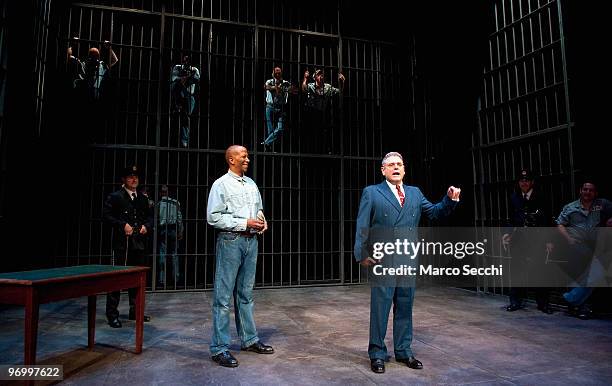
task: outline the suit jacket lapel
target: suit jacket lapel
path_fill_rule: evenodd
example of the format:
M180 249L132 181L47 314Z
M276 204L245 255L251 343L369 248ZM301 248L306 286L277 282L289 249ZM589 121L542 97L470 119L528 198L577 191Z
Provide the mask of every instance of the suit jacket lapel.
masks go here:
M402 208L399 203L393 192L390 189L386 181L383 181L382 183L378 185L378 189L381 193L394 207L398 212L401 212Z

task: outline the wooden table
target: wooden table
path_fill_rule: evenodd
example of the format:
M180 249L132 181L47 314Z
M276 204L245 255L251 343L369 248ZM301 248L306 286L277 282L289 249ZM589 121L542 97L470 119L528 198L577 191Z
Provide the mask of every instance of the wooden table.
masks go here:
M136 314L136 346L135 351L138 355L142 350L146 276L149 267L97 265L82 265L78 266L8 273L0 273L0 304L25 305L24 354L24 365L34 365L36 361L36 350L39 314L39 305L51 302L84 296L88 296L88 348L93 349L95 338L96 294L131 288L138 288L135 300Z

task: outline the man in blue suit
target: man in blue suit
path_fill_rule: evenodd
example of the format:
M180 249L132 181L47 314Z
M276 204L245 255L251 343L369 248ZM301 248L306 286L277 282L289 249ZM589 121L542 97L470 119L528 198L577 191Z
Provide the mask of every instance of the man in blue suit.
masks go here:
M381 172L385 179L382 183L366 187L362 194L357 221L354 251L356 260L367 267L375 263L372 254L373 243L382 239L393 242L397 239L405 239L416 242L418 224L422 213L432 220L449 215L459 201L460 189L451 186L441 202L433 204L426 199L419 188L403 184L405 172L402 155L396 152L386 154L382 161ZM414 295L414 285L404 278L393 278L387 277L381 282L373 283L371 288L370 333L368 352L371 362L371 370L376 373L384 373L387 350L384 342L390 309L393 303L393 319L394 351L396 360L414 369L422 369L422 363L414 357L411 349L412 333L412 307ZM383 263L388 266L396 265L402 259L393 255L383 257Z

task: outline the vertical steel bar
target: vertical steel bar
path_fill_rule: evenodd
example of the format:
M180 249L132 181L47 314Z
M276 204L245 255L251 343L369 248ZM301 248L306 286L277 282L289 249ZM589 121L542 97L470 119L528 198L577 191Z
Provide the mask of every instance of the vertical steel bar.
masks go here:
M570 189L575 189L575 174L573 152L573 144L571 120L570 110L569 89L567 69L567 62L565 40L565 36L563 24L563 17L561 0L556 0L558 16L560 40L563 74L564 89L565 115L568 146L568 153L570 173Z
M159 54L158 77L157 102L156 111L156 126L155 124L156 136L155 143L156 147L154 160L155 164L154 180L155 196L157 199L160 182L159 180L160 166L160 159L161 131L162 109L162 83L164 69L163 66L163 62L165 42L164 43L166 18L165 3L162 3L160 22ZM157 246L158 234L157 230L153 235L152 274L152 287L154 291L156 289L157 267L156 261L157 253ZM154 224L158 224L158 212L154 210ZM164 272L168 272L166 268Z
M344 214L345 202L345 172L346 164L344 150L344 113L343 104L344 94L339 97L339 114L340 112L339 127L340 165L339 187L338 198L338 223L339 227L338 231L339 249L339 265L340 283L345 285L345 273L344 269L345 257L345 218ZM337 50L338 60L338 72L343 73L343 42L341 24L341 0L337 1L337 20L338 46Z

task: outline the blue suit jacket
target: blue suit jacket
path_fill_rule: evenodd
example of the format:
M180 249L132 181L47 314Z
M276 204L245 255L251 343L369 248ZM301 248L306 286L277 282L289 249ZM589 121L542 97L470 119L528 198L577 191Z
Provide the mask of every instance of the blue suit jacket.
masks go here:
M354 252L355 257L358 262L372 255L372 245L375 240L379 241L383 237L389 241L400 239L416 240L417 235L417 229L422 213L431 219L437 219L449 215L458 202L452 201L446 194L438 204L433 204L425 198L419 188L404 184L405 201L403 208L385 180L384 180L381 184L367 186L363 191L357 218Z

